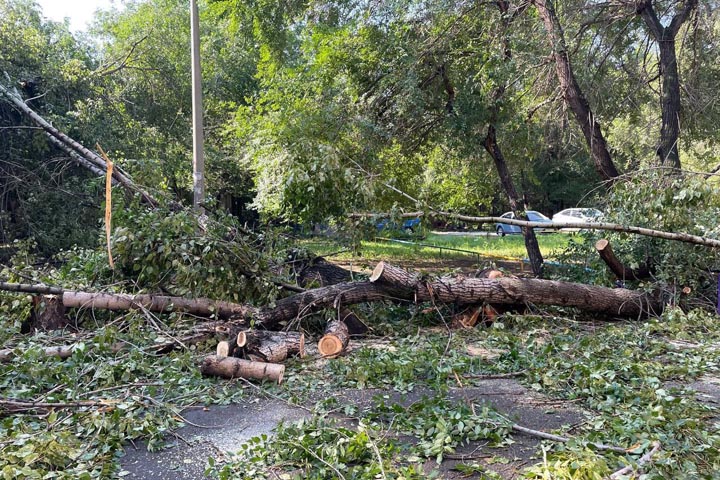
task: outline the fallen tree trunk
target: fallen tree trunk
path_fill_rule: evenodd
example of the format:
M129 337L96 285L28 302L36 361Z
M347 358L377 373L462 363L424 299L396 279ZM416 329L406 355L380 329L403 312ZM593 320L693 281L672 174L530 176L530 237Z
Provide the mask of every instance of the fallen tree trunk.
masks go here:
M85 166L95 173L108 169L105 160L98 155L54 127L25 103L20 96L4 87L0 83L0 93L7 99L19 110L30 118L34 123L40 127L50 136L54 137L57 141L55 144L67 152L75 152L79 157L83 158L85 162L80 161L81 165ZM120 169L116 169L113 173L113 178L126 189L129 193L136 193L140 195L144 203L156 208L158 204L156 200L136 184L125 174ZM71 155L77 162L79 159ZM94 168L87 164L93 164Z
M211 355L204 358L201 364L200 370L203 375L210 376L215 376L229 379L236 378L267 380L276 381L279 385L282 381L285 369L284 365L280 364L257 362L231 357L219 357L215 355Z
M633 269L623 264L616 256L612 249L610 242L606 239L601 239L596 242L595 247L600 257L612 272L618 279L623 281L628 280L641 280L649 278L652 274L647 262L638 269Z
M296 260L293 263L300 263L296 267L297 272L296 277L298 282L302 287L307 288L314 284L322 287L350 281L353 280L353 273L326 260L322 257L314 257L308 261ZM362 335L368 332L368 327L365 322L360 319L355 312L347 308L337 305L339 316L342 321L346 324L350 335Z
M283 361L290 356L298 356L301 358L305 356L305 338L303 333L299 332L280 332L257 330L245 330L239 332L235 338L236 352L236 356L241 356L254 361L275 363Z
M576 308L583 311L627 318L635 318L661 313L664 304L657 295L620 288L611 288L567 282L525 278L502 277L498 278L474 278L458 276L425 279L419 275L382 262L376 266L370 281L348 282L310 290L277 300L273 307L256 307L206 299L187 299L179 297L73 292L64 292L62 297L65 307L103 308L117 310L143 308L158 312L182 311L204 316L216 315L221 318L231 319L228 323L239 327L253 321L258 328L275 331L283 324L324 309L345 305L390 300L419 303L428 301L458 305L488 304L519 305L534 304ZM14 291L24 291L16 284L7 284Z
M73 345L63 345L59 346L47 347L43 349L43 354L46 356L53 356L62 359L69 358L73 353L75 346ZM6 363L11 361L15 356L15 349L2 349L0 352L0 363Z
M65 291L62 295L62 302L65 307L116 310L125 310L144 309L154 312L184 312L207 317L215 315L221 318L240 317L245 317L252 308L244 305L204 298L194 299L188 299L181 297L144 294L135 295L125 294L93 293L70 291Z

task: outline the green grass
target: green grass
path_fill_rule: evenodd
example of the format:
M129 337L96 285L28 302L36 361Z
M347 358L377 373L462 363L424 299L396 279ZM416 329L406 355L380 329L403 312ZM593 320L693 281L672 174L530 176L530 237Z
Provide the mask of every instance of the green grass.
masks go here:
M429 233L423 238L410 238L386 240L374 240L362 241L359 252L362 257L370 259L399 260L428 260L474 258L478 255L484 258L513 259L511 260L526 258L527 254L522 235L509 235L504 237L467 235L446 235ZM357 257L349 249L337 254L344 248L332 239L313 238L300 243L321 256L336 253L333 258L339 260L349 260ZM561 233L538 235L538 241L544 258L551 258L568 245L570 235ZM446 248L458 249L466 252L453 251Z

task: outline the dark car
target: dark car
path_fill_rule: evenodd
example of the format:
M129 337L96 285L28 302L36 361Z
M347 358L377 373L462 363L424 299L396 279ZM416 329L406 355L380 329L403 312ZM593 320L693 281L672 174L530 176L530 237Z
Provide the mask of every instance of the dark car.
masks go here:
M416 217L404 221L400 229L404 231L409 233L413 233L415 229L419 226L421 222L420 218ZM398 230L398 227L396 223L391 221L388 219L384 219L376 224L378 231L389 230Z
M516 225L512 225L500 223L495 223L495 232L500 236L503 236L507 234L517 234L521 233L521 227ZM530 210L525 212L527 216L527 221L550 223L551 221L549 218L539 212ZM500 218L515 219L513 212L508 212L500 216ZM535 227L534 230L538 233L546 232L547 231L552 231L541 227Z

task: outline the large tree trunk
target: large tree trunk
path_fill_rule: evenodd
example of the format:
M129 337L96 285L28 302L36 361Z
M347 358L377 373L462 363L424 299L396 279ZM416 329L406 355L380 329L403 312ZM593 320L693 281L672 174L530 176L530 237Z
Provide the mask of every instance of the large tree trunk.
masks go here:
M572 111L585 137L597 172L603 180L612 182L619 174L613 162L599 122L594 115L587 100L582 91L573 72L566 45L563 31L551 0L532 0L543 22L552 46L557 76L559 81L564 100Z

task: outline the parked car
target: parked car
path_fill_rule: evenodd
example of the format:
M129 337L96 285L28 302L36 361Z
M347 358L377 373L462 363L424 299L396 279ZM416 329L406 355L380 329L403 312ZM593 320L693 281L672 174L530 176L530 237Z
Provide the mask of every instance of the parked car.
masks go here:
M378 231L382 231L387 229L392 230L396 230L400 229L408 233L413 233L415 229L419 226L421 222L420 218L416 217L409 219L405 220L400 228L393 222L388 219L384 219L377 223L376 228L377 226Z
M599 210L595 208L569 208L556 213L552 218L552 222L561 222L577 224L581 224L591 222L599 222L604 214ZM579 231L581 228L564 228L563 231Z
M517 234L521 233L521 227L516 225L512 225L500 223L495 223L495 230L498 236L502 236L509 234ZM546 216L536 211L529 210L525 212L528 221L539 222L551 222L551 220ZM508 212L503 214L500 218L512 219L516 218L513 212ZM546 232L552 230L539 227L535 227L534 230L538 233Z

